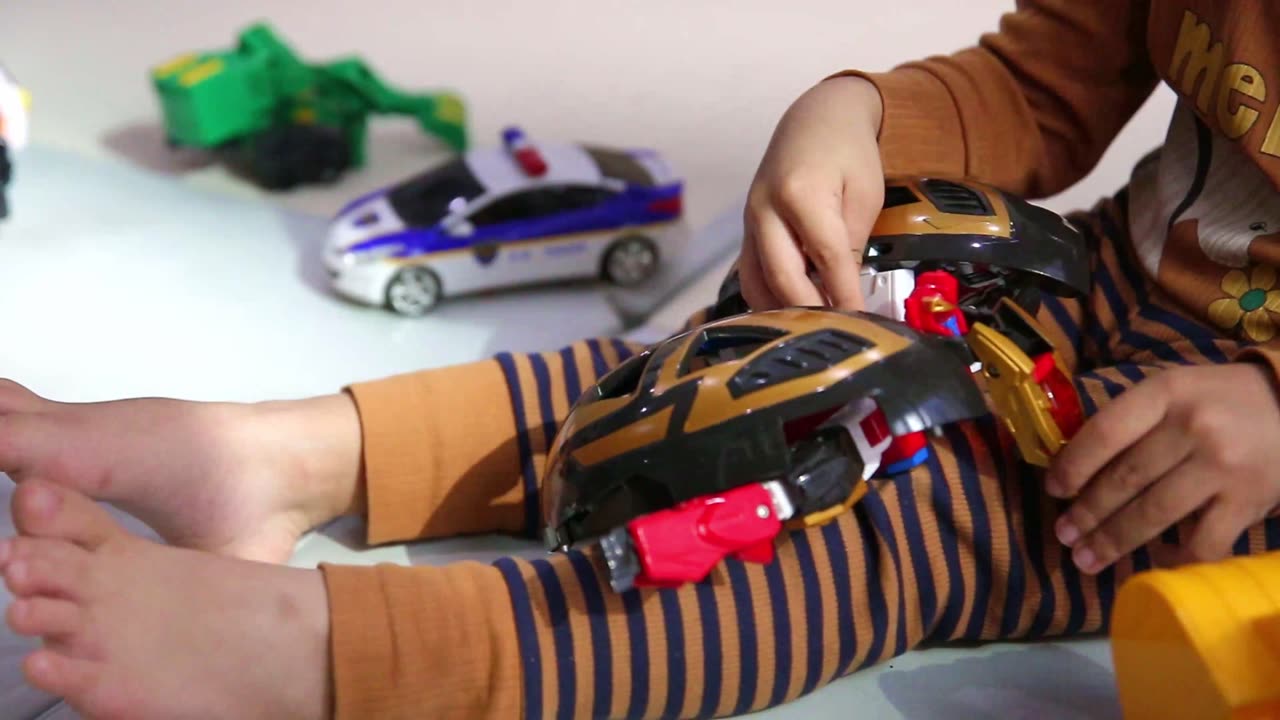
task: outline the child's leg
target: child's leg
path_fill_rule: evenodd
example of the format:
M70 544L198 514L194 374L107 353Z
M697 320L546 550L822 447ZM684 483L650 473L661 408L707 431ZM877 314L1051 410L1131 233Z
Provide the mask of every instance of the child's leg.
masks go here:
M498 716L499 710L524 705L528 717L687 717L733 714L777 704L857 669L893 657L925 641L1031 638L1102 630L1119 581L1162 556L1163 544L1152 544L1098 577L1084 577L1071 566L1069 552L1053 538L1053 522L1064 506L1040 491L1039 474L1018 463L1011 442L989 420L949 429L928 464L887 485L831 525L794 534L780 546L778 559L767 567L729 561L703 583L676 590L612 593L597 555L578 552L537 561L501 560L491 569L476 565L445 583L434 568L326 568L334 615L335 683L340 713L359 718L397 695L407 703L433 702L397 671L415 667L425 677L470 691L467 716ZM1159 368L1126 364L1080 377L1091 411L1121 389ZM1254 528L1236 552L1280 546L1280 522ZM434 647L476 648L440 656ZM508 603L495 608L489 599L500 593ZM388 608L396 608L397 620L382 620ZM436 623L430 615L450 613Z
M172 544L253 559L281 562L289 557L300 534L346 510L356 497L360 468L360 428L354 405L345 393L308 400L250 404L189 402L152 398L100 403L64 403L49 401L10 381L0 380L0 470L19 482L38 478L82 491L97 499L110 501L147 523Z

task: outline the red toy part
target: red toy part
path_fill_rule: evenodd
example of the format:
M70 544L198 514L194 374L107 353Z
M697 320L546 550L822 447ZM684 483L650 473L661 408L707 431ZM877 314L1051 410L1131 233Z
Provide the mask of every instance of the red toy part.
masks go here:
M1053 352L1046 352L1034 358L1032 377L1041 387L1050 402L1049 412L1062 433L1064 439L1070 440L1084 423L1083 408L1074 385L1059 369Z
M730 556L749 562L769 563L774 557L774 539L781 530L783 520L775 508L773 496L762 482L687 501L669 509L656 512L632 521L626 525L641 569L634 582L637 587L674 587L702 580L717 563Z
M916 277L916 286L905 301L905 323L918 331L947 336L961 336L967 334L969 329L966 319L958 306L959 296L959 284L956 278L949 273L935 270L922 273Z

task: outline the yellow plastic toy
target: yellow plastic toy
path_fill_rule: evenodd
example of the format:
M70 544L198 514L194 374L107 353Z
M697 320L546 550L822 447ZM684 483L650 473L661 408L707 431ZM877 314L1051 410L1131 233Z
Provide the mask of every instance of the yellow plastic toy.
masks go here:
M1280 717L1280 551L1262 555L1141 573L1122 585L1112 615L1111 646L1120 698L1125 720L1256 720Z
M976 322L967 336L968 343L983 367L983 372L995 413L1013 436L1022 456L1027 462L1044 467L1075 433L1083 422L1083 411L1065 364L1032 317L1008 298L1002 298L996 310L996 327Z

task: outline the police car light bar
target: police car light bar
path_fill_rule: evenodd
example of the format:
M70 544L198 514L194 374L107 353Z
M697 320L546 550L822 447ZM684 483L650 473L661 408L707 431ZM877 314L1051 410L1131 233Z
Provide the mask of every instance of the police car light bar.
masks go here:
M509 127L502 132L503 143L508 152L512 154L524 173L529 176L536 177L544 175L548 169L545 161L537 149L528 139L523 131L517 127Z

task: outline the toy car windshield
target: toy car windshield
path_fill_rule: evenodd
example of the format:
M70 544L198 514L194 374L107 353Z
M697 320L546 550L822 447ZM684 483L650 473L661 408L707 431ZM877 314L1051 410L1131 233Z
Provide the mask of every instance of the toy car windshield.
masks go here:
M483 194L484 189L465 162L459 158L424 173L392 190L388 195L388 200L397 215L411 226L430 226L438 222L449 213L451 203L460 198L467 203Z

